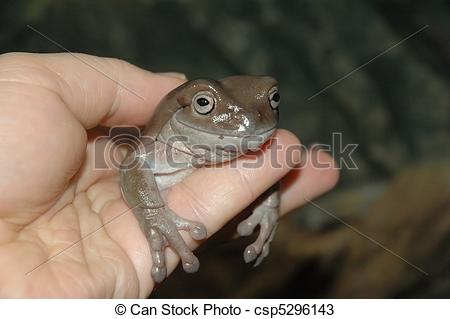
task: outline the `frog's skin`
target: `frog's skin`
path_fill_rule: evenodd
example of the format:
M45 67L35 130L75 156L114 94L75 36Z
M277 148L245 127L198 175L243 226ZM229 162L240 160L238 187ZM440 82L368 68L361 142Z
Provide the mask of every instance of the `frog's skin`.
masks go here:
M158 283L166 277L165 248L170 246L177 252L181 259L184 270L189 273L196 272L199 267L199 261L185 243L180 234L180 230L188 231L194 240L201 240L207 237L206 229L201 223L181 218L167 206L166 197L168 189L195 171L199 166L232 160L250 150L257 150L270 138L277 128L279 96L276 80L270 77L248 76L233 76L218 80L200 79L187 82L172 91L159 103L154 116L143 131L143 149L130 150L120 168L121 187L124 198L136 216L150 246L153 263L151 274L154 281ZM244 258L247 263L256 259L256 266L269 254L269 244L274 235L278 219L279 201L278 188L276 184L259 201L250 217L240 223L237 229L240 236L249 236L256 226L260 225L260 233L255 242L248 246L244 252ZM170 165L168 158L178 164ZM193 145L204 145L200 148Z

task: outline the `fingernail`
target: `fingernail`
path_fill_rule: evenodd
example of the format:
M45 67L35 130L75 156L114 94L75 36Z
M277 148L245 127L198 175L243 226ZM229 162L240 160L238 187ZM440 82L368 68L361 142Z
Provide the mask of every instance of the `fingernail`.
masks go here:
M176 78L181 80L185 80L186 82L187 78L186 75L182 73L176 72L162 72L157 74L164 76Z

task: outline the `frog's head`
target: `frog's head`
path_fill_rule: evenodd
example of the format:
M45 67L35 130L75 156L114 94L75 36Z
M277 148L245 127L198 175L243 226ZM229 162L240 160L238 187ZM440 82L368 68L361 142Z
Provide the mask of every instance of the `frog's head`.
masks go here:
M276 128L278 120L278 105L280 101L276 80L270 77L256 76L231 76L218 81L206 79L201 79L188 82L177 94L176 99L181 107L171 119L170 124L175 134L187 137L185 144L194 154L204 156L208 162L223 162L234 158L250 150L257 150L271 137Z

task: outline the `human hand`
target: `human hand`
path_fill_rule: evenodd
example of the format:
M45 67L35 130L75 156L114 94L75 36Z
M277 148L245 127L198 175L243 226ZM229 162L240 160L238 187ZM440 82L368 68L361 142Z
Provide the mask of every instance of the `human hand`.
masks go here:
M131 65L123 61L80 54L31 54L13 53L0 56L0 270L0 297L148 297L154 286L150 275L151 259L149 247L133 214L122 212L129 211L121 195L116 170L96 170L93 165L95 130L97 126L142 125L147 122L160 99L184 80L176 76L154 74ZM337 169L318 170L309 165L300 170L292 170L286 165L276 170L267 165L257 169L245 168L238 164L235 170L227 166L211 169L200 169L170 192L169 205L182 216L204 223L210 236L241 211L266 189L284 176L281 210L283 214L303 204L305 200L297 194L305 194L312 199L332 188L338 179ZM278 130L278 143L282 145L299 144L298 139L288 131ZM169 274L176 266L179 258L168 249L167 260ZM329 155L321 152L318 156L322 163L333 161ZM258 156L269 157L271 152L268 148ZM185 236L191 248L199 244ZM282 151L276 154L282 162L285 155ZM202 181L207 179L214 182L205 185Z

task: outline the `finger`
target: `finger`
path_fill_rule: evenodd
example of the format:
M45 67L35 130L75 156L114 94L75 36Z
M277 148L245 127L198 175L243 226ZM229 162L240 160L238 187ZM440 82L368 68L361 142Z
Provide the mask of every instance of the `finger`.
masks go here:
M300 163L300 152L291 153L292 158L286 160L288 145L299 145L300 143L296 136L285 130L278 130L274 137L274 142L256 155L259 160L255 161L247 156L240 157L236 161L230 162L218 167L203 167L195 172L180 183L175 185L169 193L168 198L169 207L176 213L182 217L201 222L205 225L209 237L213 234L250 204L267 189L278 181L290 171L292 163ZM167 254L168 274L176 267L178 258L173 254ZM194 248L199 245L189 237L182 235L189 247ZM258 165L248 165L250 161Z
M281 186L281 190L280 213L284 214L296 208L304 205L310 200L312 200L332 189L337 183L339 179L339 171L336 164L331 156L323 150L306 153L307 158L304 167L292 170L283 180Z
M181 183L174 186L168 194L169 207L181 217L203 223L207 229L209 237L246 207L260 194L285 175L291 169L285 164L278 168L271 168L269 159L273 154L277 155L277 162L284 163L285 152L278 153L267 148L264 152L259 152L258 156L263 158L261 166L252 168L245 167L241 158L235 161L235 167L230 163L221 167L201 168L188 177ZM117 222L107 225L108 232L128 254L137 271L139 279L143 284L141 294L148 294L150 287L148 271L151 269L149 251L144 235L134 232L138 227L137 222L132 214L126 214ZM123 201L116 201L114 208L108 205L102 209L104 221L113 219L127 208ZM282 145L299 144L298 140L293 134L280 129L277 133L278 143ZM168 268L168 273L171 273L177 264L179 259L175 252L167 249L166 256L166 264ZM181 234L190 248L194 248L199 244L187 234ZM133 232L137 235L132 238L122 234ZM120 193L117 186L116 193Z
M216 231L255 200L255 199L289 172L291 168L289 163L300 163L300 152L291 153L291 160L286 160L288 145L299 145L299 139L287 130L278 130L274 138L274 142L263 151L257 153L258 160L245 156L241 157L234 161L219 167L204 167L196 171L182 182L174 186L168 196L169 206L178 214L183 217L202 222L207 228L209 236Z
M44 89L38 86L24 88L22 84L2 82L0 73L0 173L1 177L0 182L0 216L9 218L10 222L17 225L23 225L36 218L43 211L47 210L61 194L62 190L68 186L70 180L80 166L84 159L84 154L86 147L86 131L54 94L46 94Z
M119 59L97 57L90 55L74 53L42 54L16 53L0 55L0 81L20 83L26 86L40 86L59 96L84 127L88 129L100 124L110 126L110 125L127 124L142 125L147 122L161 98L171 90L186 81L178 74L157 74L146 71Z
M204 168L198 170L181 183L176 185L168 194L169 206L182 217L202 222L208 228L208 236L210 236L252 202L259 195L281 178L286 175L286 180L283 184L281 209L285 213L301 204L298 199L299 193L309 189L306 184L310 182L312 191L308 193L312 198L329 189L337 180L337 171L324 170L317 172L314 168L308 165L300 170L293 170L288 174L291 168L285 164L286 152L284 151L288 145L299 145L299 141L293 134L283 130L278 130L276 137L280 145L284 146L282 150L277 152L273 149L267 149L259 154L264 160L261 166L254 168L243 167L244 158L237 158L235 168L230 163L222 167ZM128 254L136 268L140 282L149 284L143 286L142 295L147 295L151 288L148 274L150 259L147 244L144 235L140 235L136 238L124 237L122 233L138 228L137 222L131 213L126 216L122 217L120 223L113 223L108 226L108 231ZM113 213L123 211L126 207L123 201L118 201L116 209L105 209L104 219L108 220L115 217ZM167 251L166 261L169 274L175 267L179 259L174 252ZM278 162L284 164L277 168L271 167L269 159L274 154ZM187 236L183 236L189 246L194 248L199 244ZM329 155L323 154L324 160L332 161ZM293 158L292 162L300 163L300 158ZM303 182L304 178L308 182ZM323 181L324 185L320 185Z
M0 181L1 216L10 218L11 223L20 224L29 223L54 204L56 199L61 197L63 206L72 196L73 190L70 186L68 196L61 196L61 192L65 189L84 161L87 137L85 129L98 125L131 124L139 125L145 123L151 115L158 101L169 91L185 80L176 77L153 74L119 60L95 57L87 55L57 54L35 54L13 53L0 56L0 146L0 165L3 177ZM89 185L92 178L83 184Z

